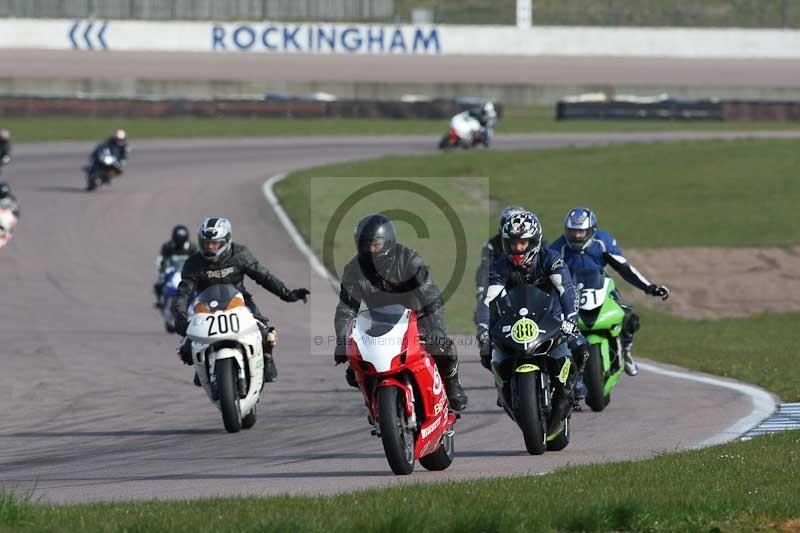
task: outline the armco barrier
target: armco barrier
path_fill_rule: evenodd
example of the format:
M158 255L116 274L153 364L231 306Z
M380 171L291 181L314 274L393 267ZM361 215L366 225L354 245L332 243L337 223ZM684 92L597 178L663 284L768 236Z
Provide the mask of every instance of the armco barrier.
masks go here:
M556 106L556 120L690 120L752 121L800 121L800 102L794 101L699 100L691 101L666 99L662 101L646 102L614 101L559 101Z
M0 117L66 116L87 117L117 117L162 118L182 116L213 117L300 118L378 118L401 119L443 119L474 106L477 102L466 100L438 100L414 102L367 100L348 100L328 101L283 99L279 101L227 99L158 99L22 96L0 96ZM502 104L496 104L498 113L502 114Z
M559 101L556 106L556 120L562 120L576 119L581 120L723 120L722 107L721 103L716 101L681 101L668 99L663 101L643 103L638 102L618 101L594 102L571 102Z

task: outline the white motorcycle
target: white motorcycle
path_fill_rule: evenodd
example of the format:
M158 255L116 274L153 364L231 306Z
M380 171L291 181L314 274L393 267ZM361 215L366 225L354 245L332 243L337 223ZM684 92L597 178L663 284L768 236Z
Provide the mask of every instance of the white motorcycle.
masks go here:
M17 218L11 210L6 208L0 207L0 248L3 248L10 240L13 235L13 231L17 223Z
M250 428L256 423L256 406L259 401L263 383L263 368L262 337L258 322L245 304L244 297L232 284L213 285L198 295L194 301L186 336L191 342L192 357L197 375L210 400L220 409L226 431L233 433Z

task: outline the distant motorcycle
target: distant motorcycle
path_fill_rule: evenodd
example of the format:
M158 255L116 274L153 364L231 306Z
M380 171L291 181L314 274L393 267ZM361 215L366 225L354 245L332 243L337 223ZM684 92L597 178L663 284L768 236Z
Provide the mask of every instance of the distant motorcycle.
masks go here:
M172 309L177 292L178 287L181 281L181 274L184 262L188 256L181 256L178 258L174 257L169 259L169 263L164 272L164 282L162 288L159 304L167 333L175 333L175 316Z
M209 399L221 410L225 430L231 433L250 428L256 423L256 406L259 401L263 383L264 364L263 360L261 331L256 319L246 305L242 293L229 283L212 286L199 294L193 304L186 337L191 341L191 350L197 376Z
M13 231L17 223L17 218L11 210L6 208L0 207L0 248L3 248L10 240L13 235Z
M478 145L489 146L490 138L490 128L482 126L478 120L467 112L462 112L452 117L449 127L448 132L444 134L439 143L438 148L444 150L452 148L459 148L468 149Z
M87 175L87 191L92 191L96 189L99 184L110 184L112 178L119 176L122 172L122 164L109 148L104 148L97 156L91 165L84 166L84 170Z
M349 363L354 372L368 410L370 423L374 424L373 435L380 436L391 470L398 475L411 474L417 459L427 470L440 471L449 467L454 457L454 424L457 416L450 408L441 377L434 361L420 341L415 312L400 305L393 305L361 311L352 323L347 348Z

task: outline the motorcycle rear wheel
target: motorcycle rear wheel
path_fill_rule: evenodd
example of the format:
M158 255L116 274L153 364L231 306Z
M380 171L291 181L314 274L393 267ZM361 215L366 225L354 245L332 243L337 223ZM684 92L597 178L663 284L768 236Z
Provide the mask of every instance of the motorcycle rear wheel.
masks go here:
M586 403L593 411L598 412L602 411L608 403L603 392L604 388L604 379L603 364L600 345L595 344L590 344L590 353L584 371L584 383L587 389L586 398Z
M415 439L413 430L408 427L404 401L398 389L392 386L378 389L377 398L378 413L380 418L379 423L384 450L391 469L396 475L407 475L413 471L415 463L414 453Z
M545 422L542 415L539 392L540 375L538 371L517 374L517 389L519 397L519 409L518 422L523 434L526 449L530 455L542 455L546 449L546 439Z
M436 451L424 456L419 459L420 464L429 471L441 471L447 469L451 464L453 460L455 451L454 444L454 433L451 430L443 435L441 445Z
M219 402L225 428L228 433L237 433L242 428L242 420L239 405L239 396L236 384L236 375L234 363L234 359L229 358L225 359L217 360L215 366L216 382L219 393Z

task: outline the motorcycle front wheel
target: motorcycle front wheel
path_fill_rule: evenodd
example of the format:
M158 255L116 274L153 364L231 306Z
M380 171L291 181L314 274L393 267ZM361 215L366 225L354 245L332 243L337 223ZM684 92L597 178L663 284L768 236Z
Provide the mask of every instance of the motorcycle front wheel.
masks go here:
M217 360L215 364L216 383L219 393L219 399L224 425L227 432L232 433L238 432L242 426L242 420L239 405L239 396L236 384L235 360L231 358Z
M586 387L586 403L593 411L598 412L602 411L608 403L605 398L604 391L604 379L603 364L600 345L595 344L590 344L590 354L585 366L584 373L584 383Z
M518 422L523 434L526 449L530 455L540 455L544 453L546 448L546 436L545 423L542 416L542 410L540 406L539 389L540 375L538 371L517 374L517 392L519 396L519 409Z
M396 475L407 475L413 471L415 462L414 455L415 437L412 428L408 428L404 399L395 386L379 388L377 395L377 402L382 443L391 469Z

